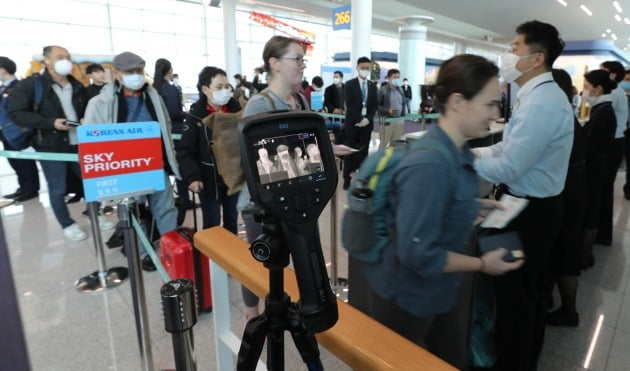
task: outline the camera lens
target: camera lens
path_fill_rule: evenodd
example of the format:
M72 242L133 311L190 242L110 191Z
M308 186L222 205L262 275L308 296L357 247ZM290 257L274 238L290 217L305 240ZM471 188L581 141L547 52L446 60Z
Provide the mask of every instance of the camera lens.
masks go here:
M250 249L252 254L255 259L261 262L265 262L265 261L269 260L271 253L271 248L268 242L264 240L257 240L251 245Z

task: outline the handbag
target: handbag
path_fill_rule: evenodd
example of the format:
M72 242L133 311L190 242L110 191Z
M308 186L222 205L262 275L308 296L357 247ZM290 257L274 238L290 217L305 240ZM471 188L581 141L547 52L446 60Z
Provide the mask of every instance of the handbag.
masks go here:
M242 111L234 113L229 113L217 112L210 115L203 119L202 123L208 127L212 132L212 139L210 143L210 150L215 159L218 173L222 177L225 184L228 188L227 194L230 196L240 192L243 188L246 182L242 166L240 148L238 136L237 126L242 117Z

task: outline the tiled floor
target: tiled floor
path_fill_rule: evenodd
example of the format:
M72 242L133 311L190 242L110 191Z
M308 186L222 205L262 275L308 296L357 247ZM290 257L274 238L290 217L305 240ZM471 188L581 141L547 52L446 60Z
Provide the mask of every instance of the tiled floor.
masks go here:
M79 294L72 288L76 279L96 269L92 239L81 242L70 242L65 239L50 209L44 185L39 199L1 209L9 246L11 261L33 371L102 370L136 371L140 367L129 282L101 294ZM624 174L620 173L616 195L615 213L616 229L613 247L596 247L597 264L581 276L578 301L582 322L577 329L548 328L546 344L539 369L544 371L583 370L630 370L630 269L627 261L630 255L630 234L628 223L630 203L622 198L619 188ZM157 370L174 369L171 336L164 330L159 292L162 283L157 272L144 274L149 316L154 366ZM206 314L201 316L194 330L199 370L213 370L215 356L212 317ZM233 329L238 335L243 331L244 317L238 283L230 282ZM15 179L4 160L0 160L0 194L15 190ZM322 216L320 225L323 247L326 257L330 257L330 213L328 207ZM287 370L304 369L291 342L287 339ZM344 370L349 369L322 348L324 366L329 370ZM126 266L126 260L117 250L105 250L108 266ZM89 231L89 222L81 213L84 204L72 204L71 213L82 227ZM346 277L346 256L341 248L339 254L339 277ZM345 194L339 190L338 209L341 214ZM589 362L585 364L590 345L594 347ZM600 322L598 337L592 340ZM110 232L105 231L102 238L108 239Z

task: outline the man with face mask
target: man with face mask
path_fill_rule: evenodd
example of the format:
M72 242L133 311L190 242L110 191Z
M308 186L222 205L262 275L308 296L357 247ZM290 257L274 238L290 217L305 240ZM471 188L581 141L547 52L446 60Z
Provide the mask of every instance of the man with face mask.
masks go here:
M329 85L325 90L324 97L324 105L328 113L338 114L342 114L344 111L344 93L343 72L339 71L335 71L333 74L333 84Z
M10 194L3 195L2 197L13 199L18 202L26 201L38 196L39 188L40 187L38 169L34 160L15 159L7 158L10 165L16 173L19 187L16 191ZM0 88L0 119L3 123L12 121L8 115L8 105L13 88L17 85L18 81L15 76L16 68L16 64L10 59L6 57L0 57L0 80L3 84ZM6 150L15 150L5 138L0 130L0 138Z
M82 84L70 75L73 68L69 53L65 48L58 46L46 46L43 51L45 70L41 76L22 80L13 91L9 105L9 113L14 122L20 125L37 129L33 145L37 151L46 152L77 153L75 126L68 125L68 122L78 122L83 116L87 100L86 90ZM64 237L76 241L87 239L87 235L73 220L64 199L66 188L66 175L68 168L81 178L79 165L75 162L55 161L40 161L41 166L47 181L51 206L56 217L63 229ZM43 92L41 103L34 108L35 94L35 79L39 79ZM101 217L102 224L109 223Z
M390 69L387 73L387 84L380 88L378 92L378 107L379 113L382 117L391 118L401 118L399 121L388 123L381 130L383 136L380 140L379 149L383 149L392 143L392 141L401 140L404 128L404 121L402 118L406 109L405 97L401 87L400 71L397 69Z
M168 111L164 102L155 89L146 82L144 73L145 61L136 54L129 52L124 52L115 56L113 63L115 80L103 87L99 95L90 100L86 110L85 119L85 124L106 123L120 123L154 121L159 121L163 144L162 148L165 171L165 190L157 191L147 196L152 214L156 221L157 229L161 235L177 228L177 211L175 207L172 187L168 175L172 175L180 179L171 132L171 124ZM142 248L142 265L144 270L153 271L155 267L146 253Z
M344 156L343 179L344 177L343 189L348 190L351 180L351 173L358 169L367 156L373 127L374 115L378 107L377 94L377 85L369 79L371 68L371 62L369 58L365 57L360 57L357 61L357 67L358 77L350 80L345 84L345 93L344 91L346 110L344 123L341 136L345 145L352 148L358 149L358 151L352 154Z
M554 247L562 214L562 197L573 139L573 112L566 96L554 81L551 71L553 63L563 50L564 45L555 26L537 21L530 21L519 26L510 52L502 56L500 69L503 79L509 83L515 82L520 88L513 109L513 114L505 130L502 142L477 151L474 165L479 175L485 180L499 185L500 193L527 199L528 203L524 210L510 222L505 229L515 231L520 235L525 251L525 262L522 268L508 273L495 279L497 313L496 318L497 370L535 370L544 339L545 319L549 295L545 287L550 287L548 275L548 265L550 253Z

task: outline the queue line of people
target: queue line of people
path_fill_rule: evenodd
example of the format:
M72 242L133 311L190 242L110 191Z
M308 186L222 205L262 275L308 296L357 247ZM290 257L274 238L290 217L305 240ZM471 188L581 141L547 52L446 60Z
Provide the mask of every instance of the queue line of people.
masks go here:
M562 296L564 312L570 312L571 302L575 303L575 267L556 273L551 267L560 240L567 184L572 165L582 164L587 177L609 158L601 155L614 127L617 138L619 117L612 107L611 92L618 88L607 70L587 72L584 97L593 107L590 120L582 129L577 126L568 94L552 73L553 63L565 46L554 26L533 20L519 26L510 52L503 56L500 69L480 56L460 55L445 61L439 72L433 95L442 116L428 134L448 147L459 163L455 188L450 192L448 162L436 151L420 151L406 158L396 174L390 205L396 237L379 262L362 267L368 283L368 306L362 309L382 323L463 370L470 366L467 331L470 319L460 304L473 293L470 279L462 277L462 272L480 272L495 276L497 370L535 370L543 344L549 294L554 281L569 294ZM176 209L168 175L174 176L188 189L200 195L204 228L222 224L235 234L240 211L250 243L261 233L261 226L253 220L248 188L231 196L217 169L210 145L212 132L202 121L214 113L233 113L243 110L243 117L278 110L309 110L308 100L295 88L301 83L305 66L303 45L293 39L276 35L264 45L263 60L268 85L252 96L248 84L238 89L246 100L244 108L233 96L224 70L206 66L198 76L199 98L187 114L179 116L166 102L172 94L159 83L173 70L165 59L155 87L144 80L145 60L128 51L114 57L113 80L90 99L85 87L69 75L70 53L61 46L44 47L44 74L21 81L12 91L8 114L20 125L37 129L34 145L37 151L76 152L73 129L66 120L85 123L157 121L161 124L166 189L146 196L161 234L177 228ZM375 115L380 101L376 84L369 79L371 60L361 56L356 65L358 77L347 81L342 89L339 79L331 86L332 110L346 114L340 146L335 151L344 157L344 189L367 155ZM504 249L495 250L476 258L467 243L474 220L498 206L494 200L478 200L477 177L498 185L499 195L507 194L530 201L524 211L505 228L518 232L525 248L526 260L511 263L503 261ZM42 167L48 184L52 208L68 239L77 240L88 238L69 214L63 199L66 168L80 175L77 164L43 160ZM520 86L513 113L502 142L489 148L470 150L466 140L484 135L489 122L498 118L501 93L497 75ZM258 298L243 286L243 295L248 319L258 314ZM590 220L583 221L584 241L595 241L593 229L600 213L588 212ZM35 77L44 85L44 98L38 107L32 107ZM604 191L588 193L585 209L602 207L595 197L604 197ZM405 112L406 97L403 93L395 108L379 107L391 115ZM611 178L599 172L597 184L586 182L589 190L604 188ZM182 138L176 147L172 139L173 122L181 122ZM388 79L389 88L400 88L398 71L393 70ZM294 148L290 159L294 164L316 154L302 154ZM584 132L584 155L577 154L578 131ZM568 246L577 244L574 233Z

